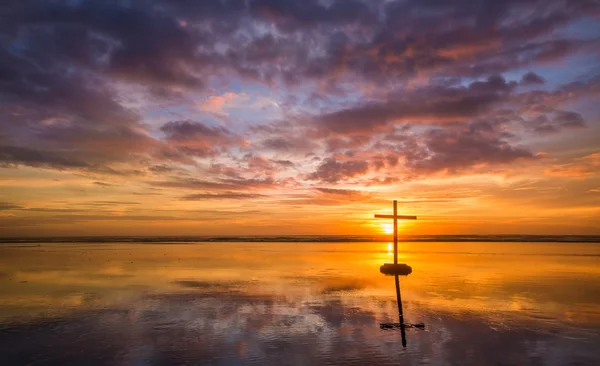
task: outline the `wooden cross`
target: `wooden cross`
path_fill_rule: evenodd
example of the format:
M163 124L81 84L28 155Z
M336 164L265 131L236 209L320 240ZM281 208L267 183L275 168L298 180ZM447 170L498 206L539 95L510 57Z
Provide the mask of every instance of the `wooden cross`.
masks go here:
M375 214L374 217L376 218L393 219L394 246L394 264L398 264L398 236L397 221L398 219L403 220L416 220L418 216L397 215L397 200L393 200L393 215L383 215Z

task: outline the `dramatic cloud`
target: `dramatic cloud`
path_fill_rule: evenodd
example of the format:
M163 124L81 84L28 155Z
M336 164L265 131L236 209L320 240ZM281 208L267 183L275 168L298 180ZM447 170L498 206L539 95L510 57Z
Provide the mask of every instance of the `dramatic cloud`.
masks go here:
M154 204L168 206L171 198L183 207L195 200L218 206L238 201L250 204L277 199L324 206L341 204L335 189L380 189L392 195L403 188L402 184L430 179L453 179L472 174L523 174L524 164L535 165L542 176L594 179L596 166L588 161L600 148L592 137L599 132L600 70L597 66L600 44L596 19L600 16L600 5L595 1L549 0L503 1L481 0L319 0L127 1L9 0L0 9L0 166L8 190L22 203L58 194L63 205L86 195L114 195L116 201L135 195L151 195L158 199ZM378 199L370 195L348 194L354 203ZM32 180L25 188L18 187L25 177Z
M367 133L385 129L391 122L426 123L438 123L464 121L479 115L486 111L495 103L501 102L516 85L512 83L507 83L502 77L492 76L488 80L473 82L467 87L434 87L413 91L405 91L385 102L373 103L334 112L320 117L319 122L323 129L340 134Z
M160 129L166 136L167 141L171 143L172 146L176 146L186 153L194 156L203 157L218 154L218 147L227 147L233 145L241 140L222 127L209 127L199 122L187 121L174 121L163 125Z
M314 180L318 180L330 183L335 183L341 180L359 175L368 172L368 163L365 161L338 161L332 158L330 158L325 160L319 167L317 171L311 174L309 178Z
M497 163L507 163L520 158L532 159L534 154L524 148L511 146L506 140L502 139L504 133L496 131L494 126L488 123L476 123L466 126L460 126L452 128L430 130L426 133L424 142L427 147L427 155L423 160L419 160L412 163L413 167L418 170L431 171L447 170L453 172L463 168L481 164L485 165Z
M567 111L557 110L558 111L553 111L549 114L544 114L538 115L529 121L528 126L529 128L538 133L554 133L566 128L581 128L585 126L585 122L583 117L580 113Z

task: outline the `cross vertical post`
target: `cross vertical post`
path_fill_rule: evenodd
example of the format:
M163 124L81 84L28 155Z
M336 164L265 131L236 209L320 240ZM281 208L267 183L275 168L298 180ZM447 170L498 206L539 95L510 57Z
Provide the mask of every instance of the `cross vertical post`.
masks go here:
M393 200L393 216L394 214L393 222L394 228L393 226L394 242L394 264L398 264L398 239L397 218L397 200Z

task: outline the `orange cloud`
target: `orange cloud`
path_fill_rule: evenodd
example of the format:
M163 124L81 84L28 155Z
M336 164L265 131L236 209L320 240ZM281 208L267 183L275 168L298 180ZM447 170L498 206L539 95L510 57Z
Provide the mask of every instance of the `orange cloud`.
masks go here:
M557 164L545 170L545 174L552 176L584 178L596 174L600 172L600 153L594 153L586 156L574 159L573 162L564 164Z

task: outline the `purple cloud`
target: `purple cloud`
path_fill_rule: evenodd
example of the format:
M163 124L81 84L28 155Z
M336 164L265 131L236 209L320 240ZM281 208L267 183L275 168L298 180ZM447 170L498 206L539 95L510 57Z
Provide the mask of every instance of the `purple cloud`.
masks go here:
M256 190L323 182L334 184L362 179L387 184L439 172L453 173L477 167L535 158L535 148L527 145L527 136L543 133L547 136L576 131L595 123L578 103L598 95L600 79L597 68L556 82L561 63L598 56L598 39L575 31L582 19L600 15L600 6L592 1L548 0L541 6L539 1L444 0L370 1L266 0L190 1L85 1L11 1L0 18L0 166L12 168L23 166L100 175L130 175L157 186L192 190L206 199L230 193L250 199ZM195 102L224 89L244 89L244 93L262 93L279 113L271 115L261 106L228 114L223 127ZM139 105L129 99L129 91L143 101ZM93 181L102 182L104 178L94 176Z
M210 127L200 122L190 121L173 121L165 124L159 129L166 135L166 139L171 146L175 146L186 154L199 157L204 157L219 154L219 148L230 147L241 141L238 137L222 127Z
M316 171L309 176L309 179L321 181L329 183L333 183L360 175L364 174L368 171L369 167L368 163L365 161L339 161L333 158L327 158L323 162Z

